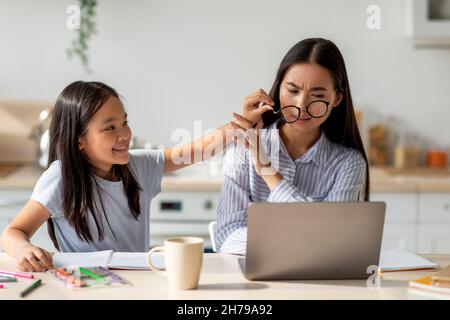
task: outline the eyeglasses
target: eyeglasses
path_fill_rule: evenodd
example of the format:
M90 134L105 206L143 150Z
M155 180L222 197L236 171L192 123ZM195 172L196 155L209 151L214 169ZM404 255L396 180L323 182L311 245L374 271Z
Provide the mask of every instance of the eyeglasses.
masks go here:
M272 111L276 114L280 114L286 123L291 123L295 122L300 118L302 108L311 118L319 118L323 117L327 113L328 109L329 102L322 100L315 100L311 102L305 107L299 107L292 105L288 105L284 107L277 111Z

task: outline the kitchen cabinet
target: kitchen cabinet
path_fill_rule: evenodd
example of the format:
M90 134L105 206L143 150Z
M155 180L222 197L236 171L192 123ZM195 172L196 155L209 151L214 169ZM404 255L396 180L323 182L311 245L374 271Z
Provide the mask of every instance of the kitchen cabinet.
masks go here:
M438 193L419 193L419 200L419 249L421 253L450 253L450 192L440 192Z
M448 224L450 224L450 193L441 192L439 193L419 193L419 219L421 223Z
M413 192L398 192L394 193L380 192L372 192L370 198L371 201L382 201L386 202L386 210L385 223L390 224L415 223L418 217L417 206L418 198L417 193Z
M443 254L450 253L450 192L421 192L417 191L404 193L400 192L386 193L376 192L371 194L371 201L385 201L387 205L382 247L385 248L397 248L408 249L417 253Z
M416 228L415 224L409 223L396 224L394 223L388 223L384 225L382 244L382 249L390 249L394 248L405 249L415 252L417 247L416 240L417 239L416 232Z
M26 202L29 197L31 193L27 190L22 190L18 191L0 191L0 231L1 233L17 214L21 209Z
M413 192L397 192L393 193L377 192L371 192L371 201L382 201L386 202L386 207L385 224L383 234L382 248L385 249L394 248L407 249L415 252L417 248L417 233L418 205L417 207L418 199L417 193Z
M12 220L20 211L28 200L32 192L32 189L26 189L22 190L0 190L0 231L1 233ZM56 251L48 235L47 229L47 225L45 224L38 229L31 239L32 243L49 251ZM1 246L0 250L2 250Z
M419 245L418 252L423 253L429 252L432 253L446 254L450 253L450 223L446 224L423 224L419 225Z

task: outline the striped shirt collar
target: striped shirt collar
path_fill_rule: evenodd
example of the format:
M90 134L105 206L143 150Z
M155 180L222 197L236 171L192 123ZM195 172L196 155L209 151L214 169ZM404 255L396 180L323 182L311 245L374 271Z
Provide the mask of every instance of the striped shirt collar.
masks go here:
M295 163L307 163L311 161L321 168L325 164L327 156L329 152L331 147L331 143L326 136L322 129L321 135L311 148L304 154L295 160L292 160L283 141L280 136L278 126L279 120L268 127L267 134L265 134L263 129L262 140L267 149L266 150L270 149L270 146L279 146L279 152L280 156L287 157L291 161Z

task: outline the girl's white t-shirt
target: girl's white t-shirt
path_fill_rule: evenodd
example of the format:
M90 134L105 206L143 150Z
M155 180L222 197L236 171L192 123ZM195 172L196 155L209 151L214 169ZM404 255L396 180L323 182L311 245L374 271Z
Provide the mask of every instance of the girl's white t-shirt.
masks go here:
M84 252L106 250L111 250L123 252L141 252L148 251L150 246L149 240L150 236L150 207L151 201L161 190L161 181L164 169L164 150L130 150L130 159L128 166L142 189L140 193L140 204L141 212L137 220L133 216L127 200L122 181L111 181L95 176L100 188L100 193L105 213L103 215L102 206L97 195L95 184L93 186L94 193L93 198L99 209L97 213L97 220L102 224L104 232L104 239L100 241L94 219L89 211L88 224L94 242L87 242L78 237L74 228L66 218L62 209L62 179L60 161L54 161L38 180L30 199L37 201L49 210L54 225L56 237L61 252Z

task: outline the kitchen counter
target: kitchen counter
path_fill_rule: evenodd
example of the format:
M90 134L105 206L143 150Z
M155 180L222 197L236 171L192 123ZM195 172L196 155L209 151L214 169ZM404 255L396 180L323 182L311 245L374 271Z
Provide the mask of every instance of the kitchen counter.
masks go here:
M440 172L432 171L423 171L419 173L409 172L401 172L383 168L370 168L371 176L371 191L378 192L450 192L450 175L445 171ZM162 180L162 191L176 191L219 192L221 188L221 173L217 169L213 174L207 165L201 164L189 168L183 169L173 174L165 175ZM0 178L0 189L4 190L25 189L33 189L43 170L34 165L24 165L5 177Z
M441 170L422 168L424 169L399 170L388 168L371 167L370 170L370 177L371 191L378 192L450 192L450 171L445 169Z
M196 165L193 169L187 168L173 174L165 175L162 180L162 191L203 191L218 192L221 188L221 175L210 175L207 165ZM0 177L0 190L8 190L33 189L40 176L41 176L44 170L35 165L29 164L20 167L4 177ZM204 166L204 168L199 168L200 166Z

